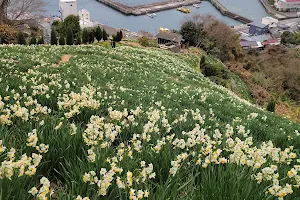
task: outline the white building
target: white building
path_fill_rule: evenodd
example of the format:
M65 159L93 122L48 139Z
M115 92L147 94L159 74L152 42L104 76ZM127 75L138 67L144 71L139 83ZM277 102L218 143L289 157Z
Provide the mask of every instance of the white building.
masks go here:
M300 10L300 0L275 0L275 4L274 4L277 9L277 10L287 12L293 12L293 11L295 12Z
M75 0L60 0L59 7L60 12L63 20L69 15L76 15L78 14L77 5L77 1Z
M94 25L95 24L91 21L90 16L90 12L88 10L84 9L83 9L78 12L78 13L80 20L80 24L81 28L93 27Z
M278 25L278 20L274 18L270 17L263 17L261 22L263 23L261 24L270 25L268 26L272 28L273 27L277 27Z

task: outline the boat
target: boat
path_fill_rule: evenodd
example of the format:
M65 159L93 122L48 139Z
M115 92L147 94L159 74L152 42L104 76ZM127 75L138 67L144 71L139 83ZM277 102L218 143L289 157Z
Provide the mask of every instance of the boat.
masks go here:
M151 14L147 14L148 17L153 18L155 17Z
M191 10L185 7L181 7L176 9L179 11L185 13L191 13Z
M152 16L156 17L156 13L152 13Z
M198 8L200 8L200 4L193 4L193 7Z

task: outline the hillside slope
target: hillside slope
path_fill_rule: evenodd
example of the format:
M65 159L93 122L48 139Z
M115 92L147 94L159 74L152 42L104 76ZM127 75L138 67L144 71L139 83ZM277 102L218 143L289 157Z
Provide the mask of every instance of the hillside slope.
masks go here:
M0 170L0 198L5 199L33 199L32 193L39 199L50 194L49 189L53 190L52 199L74 199L79 195L93 199L135 199L139 198L164 199L269 199L273 196L296 200L300 195L299 187L300 183L299 149L300 145L300 125L266 112L239 98L227 90L212 83L194 70L197 61L195 57L151 49L126 47L122 46L115 49L93 46L29 46L0 46L0 160L2 164ZM64 54L67 59L63 63L61 59Z

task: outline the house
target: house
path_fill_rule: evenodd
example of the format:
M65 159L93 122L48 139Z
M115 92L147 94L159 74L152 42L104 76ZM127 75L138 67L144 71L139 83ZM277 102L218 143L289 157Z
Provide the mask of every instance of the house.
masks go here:
M157 41L158 39L158 44L166 44L171 43L177 45L181 45L182 40L182 36L179 34L171 32L165 32L161 31L156 35Z
M265 34L269 32L269 25L264 24L259 22L253 22L251 25L250 23L249 34L254 35L261 35Z
M274 6L275 6L278 11L289 12L296 12L300 10L300 0L275 0Z
M244 50L255 49L262 49L263 47L262 43L257 41L240 41L240 44Z
M75 0L60 0L59 5L59 10L61 14L62 19L64 20L67 16L72 15L76 15L78 14L77 5L77 1Z
M271 39L266 41L262 44L265 46L275 46L280 45L280 40L278 39Z

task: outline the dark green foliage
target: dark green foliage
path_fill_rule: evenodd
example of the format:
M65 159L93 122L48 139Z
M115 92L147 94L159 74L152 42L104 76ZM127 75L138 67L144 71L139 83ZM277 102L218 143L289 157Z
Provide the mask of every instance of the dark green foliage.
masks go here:
M69 26L68 30L67 35L66 41L67 39L67 45L73 45L74 43L74 38L73 33L71 28Z
M202 72L204 76L209 77L213 76L218 77L224 79L228 79L228 72L224 67L219 64L213 64L207 63L201 67L201 72Z
M82 41L81 38L81 36L79 34L76 38L75 43L76 45L80 45Z
M70 29L71 27L72 33L73 31L73 37L77 37L77 36L80 32L81 31L79 19L79 16L72 15L68 15L70 16L66 17L62 24L62 34L67 35L69 27Z
M112 35L112 41L117 41L117 36L116 35Z
M120 42L122 40L123 36L123 35L122 31L121 31L117 32L117 33L115 37L115 40L113 41Z
M60 36L59 41L59 45L65 45L66 44L65 41L65 37L64 36Z
M103 40L106 41L108 40L108 35L105 29L103 29Z
M201 68L202 67L205 65L206 59L204 55L202 55L200 62L200 70Z
M23 32L18 32L17 36L17 40L18 44L22 45L26 45L26 41L25 36Z
M95 37L95 32L93 28L89 29L88 39L89 43L94 43Z
M54 22L53 20L52 26L58 26L60 23L60 21L56 20Z
M44 38L42 35L38 40L37 44L44 44L45 43Z
M195 46L199 47L203 45L204 41L205 37L204 39L205 32L202 24L200 23L196 23L192 21L187 21L181 26L180 33L181 34L183 38L185 43L191 46Z
M101 30L100 26L97 26L95 33L95 38L96 36L97 41L101 41L101 40L103 36L102 30Z
M138 41L141 45L145 47L149 46L149 39L148 38L143 36L144 37L140 37L138 40Z
M294 33L287 31L285 31L281 36L281 43L284 44L290 44L299 45L300 43L300 33Z
M37 40L35 34L32 34L31 37L29 45L33 45L37 44Z
M51 35L51 45L57 45L57 41L58 43L57 39L57 35L55 29L52 28Z
M276 103L274 99L270 99L272 100L268 103L267 107L267 111L271 112L275 112Z
M89 30L86 28L83 29L82 38L82 42L83 44L87 44L89 41Z

